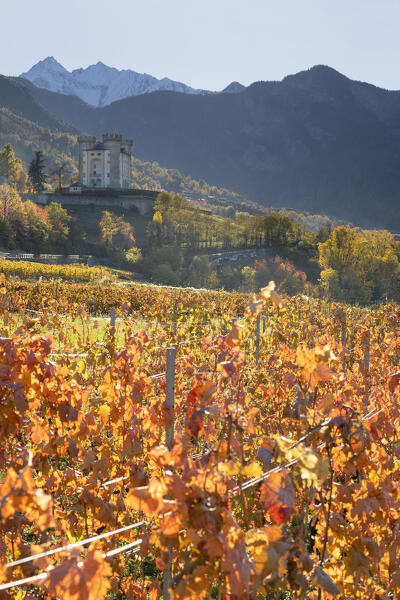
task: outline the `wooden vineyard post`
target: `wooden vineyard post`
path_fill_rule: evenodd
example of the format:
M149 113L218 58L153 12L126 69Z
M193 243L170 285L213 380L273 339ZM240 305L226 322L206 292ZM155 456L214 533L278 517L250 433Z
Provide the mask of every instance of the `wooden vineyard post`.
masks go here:
M115 308L111 308L110 313L110 327L113 328L115 327L116 317L116 313Z
M177 311L178 299L176 295L175 296L174 301L173 320L173 333L174 339L176 339L177 333Z
M166 357L166 405L174 414L175 404L175 375L176 353L176 347L167 348ZM169 589L172 581L172 550L170 547L169 552L169 562L163 578L163 600L170 600L170 593ZM171 421L166 431L166 443L168 450L172 450L174 439L174 428L175 418L173 413Z
M369 398L369 388L370 384L369 380L370 370L370 332L369 330L365 332L364 347L364 356L365 378L365 400L366 408L368 408Z
M167 349L166 356L166 406L174 411L175 403L175 374L176 348L172 347ZM174 438L174 417L166 430L166 444L169 450L172 449Z
M56 284L55 297L56 303L58 300L58 291L59 283L57 280Z
M342 324L341 343L344 348L346 347L346 325L347 323L346 314L343 315ZM347 355L343 354L342 365L343 363L343 371L345 374L346 370L346 356Z
M257 367L259 363L260 353L260 340L261 324L261 320L259 315L257 316L256 325L256 365Z

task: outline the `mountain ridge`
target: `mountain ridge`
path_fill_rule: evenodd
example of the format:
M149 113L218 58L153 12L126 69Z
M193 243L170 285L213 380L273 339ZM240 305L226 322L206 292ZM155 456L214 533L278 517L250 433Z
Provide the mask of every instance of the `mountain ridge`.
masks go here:
M225 92L203 95L184 94L172 91L159 91L122 99L103 107L90 106L78 98L48 91L29 84L29 88L39 104L55 117L88 134L99 135L105 131L116 132L134 138L134 156L143 161L157 161L162 167L176 169L198 180L204 179L211 185L230 189L266 206L287 207L309 212L326 214L351 221L360 226L385 226L396 232L400 231L400 92L385 90L366 83L354 81L329 67L320 65L277 81L256 82L238 93Z
M156 161L164 167L175 168L197 179L204 179L211 184L232 189L265 206L289 207L314 213L323 213L350 220L362 226L375 225L396 227L400 232L400 92L384 90L370 84L353 81L332 68L321 65L285 78L281 81L256 82L238 93L224 92L206 95L191 95L163 91L119 100L105 107L94 108L72 99L39 89L34 90L36 97L50 112L92 135L98 135L103 131L117 131L135 139L134 152L138 159Z
M195 89L183 83L172 80L166 77L160 79L145 73L141 74L130 69L119 70L114 67L109 67L100 61L85 68L80 68L69 71L53 57L49 56L35 64L26 72L21 74L20 78L28 80L38 87L69 95L76 95L88 103L97 106L105 106L120 99L161 90L170 90L190 94L211 93L205 90Z

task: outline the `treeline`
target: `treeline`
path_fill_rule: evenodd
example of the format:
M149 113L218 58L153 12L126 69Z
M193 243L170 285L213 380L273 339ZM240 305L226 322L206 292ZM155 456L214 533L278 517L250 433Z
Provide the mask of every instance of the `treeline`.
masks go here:
M256 291L267 278L273 279L289 293L296 293L300 291L313 292L313 284L308 282L304 265L310 273L317 271L315 250L317 242L326 240L329 235L327 229L314 233L302 224L294 222L286 216L273 214L253 215L246 212L237 212L234 218L223 218L200 208L195 204L180 196L163 192L158 196L153 217L147 228L145 245L142 249L142 254L136 261L134 269L158 283L174 285L189 285L194 287L235 289L246 292ZM240 261L209 260L207 254L219 251L237 251L263 248L268 249L270 257L247 264ZM294 261L300 265L295 268Z
M140 256L140 251L136 248L132 225L121 218L108 211L103 211L97 225L99 234L97 244L87 243L86 234L78 219L70 215L62 205L56 202L52 202L46 206L42 207L30 200L23 201L15 187L7 184L0 186L0 246L5 250L12 250L17 249L38 254L45 252L56 252L61 254L90 252L99 255L107 256L116 266L128 266Z
M162 192L158 197L155 208L153 219L148 228L148 243L150 247L157 246L175 246L189 248L193 250L206 249L220 249L265 247L294 245L306 237L306 233L311 231L304 225L294 222L288 216L275 214L253 215L246 212L237 212L234 218L224 218L205 210L199 209L183 197Z
M200 210L180 196L161 193L158 198L153 218L147 229L147 244L143 257L136 266L156 282L176 285L185 284L201 287L236 289L242 291L255 291L269 279L274 279L283 290L289 293L304 292L308 294L323 295L331 299L364 304L388 300L400 301L400 246L389 231L365 231L342 225L336 228L328 218L321 218L318 231L313 231L304 223L295 221L285 214L250 215L244 212L237 212L234 218L222 218ZM226 249L237 249L239 253L242 248L266 248L269 252L269 257L244 266L211 261L203 254L209 250Z

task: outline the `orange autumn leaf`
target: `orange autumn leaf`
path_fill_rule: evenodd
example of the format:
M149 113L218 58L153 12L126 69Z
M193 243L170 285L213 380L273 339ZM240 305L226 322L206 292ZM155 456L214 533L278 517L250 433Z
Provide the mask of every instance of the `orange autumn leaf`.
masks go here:
M256 318L261 314L263 307L263 301L261 300L257 300L257 298L253 296L253 300L247 306L244 312L245 317L250 318Z
M261 297L265 300L271 300L271 302L275 307L279 308L283 303L281 298L277 293L275 290L276 286L275 282L274 281L270 281L268 285L260 290Z
M231 331L223 338L225 342L228 346L233 348L238 347L243 337L244 324L241 321L235 320L232 325Z
M51 596L57 596L65 600L99 600L105 597L110 587L110 579L112 572L111 568L107 561L103 558L103 553L96 549L89 549L87 556L84 560L79 562L75 559L64 562L58 566L48 571L48 578L41 584Z
M215 383L211 380L209 380L204 383L195 387L189 392L188 397L188 403L193 404L197 402L206 403L210 400L214 393L216 388Z
M134 488L129 491L125 500L125 504L127 508L138 511L143 511L150 517L156 516L158 514L164 509L164 497L167 491L167 488L164 482L158 479L152 479L148 486Z
M45 530L56 526L53 516L53 498L49 495L45 494L43 490L36 487L32 474L32 468L25 468L18 474L12 469L9 470L3 483L0 487L0 498L4 500L0 504L0 518L5 519L20 512L40 529Z
M260 494L260 500L274 522L278 524L286 524L290 521L295 509L295 494L293 485L285 469L282 469L277 472L270 474L261 485Z
M388 383L388 387L391 393L393 393L398 385L400 381L400 371L398 371L396 372L390 376Z

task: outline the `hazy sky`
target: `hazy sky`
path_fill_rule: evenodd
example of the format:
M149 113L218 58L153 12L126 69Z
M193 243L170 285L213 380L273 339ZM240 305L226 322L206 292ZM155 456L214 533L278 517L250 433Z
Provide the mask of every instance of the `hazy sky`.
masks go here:
M209 89L221 89L235 79L246 85L256 80L273 80L317 64L328 64L350 77L392 89L400 89L400 0L14 0L10 2L0 1L5 6L1 13L0 58L0 73L14 75L23 72L39 60L51 54L68 69L83 67L100 61L118 68L130 68L159 77L167 76L194 86Z

